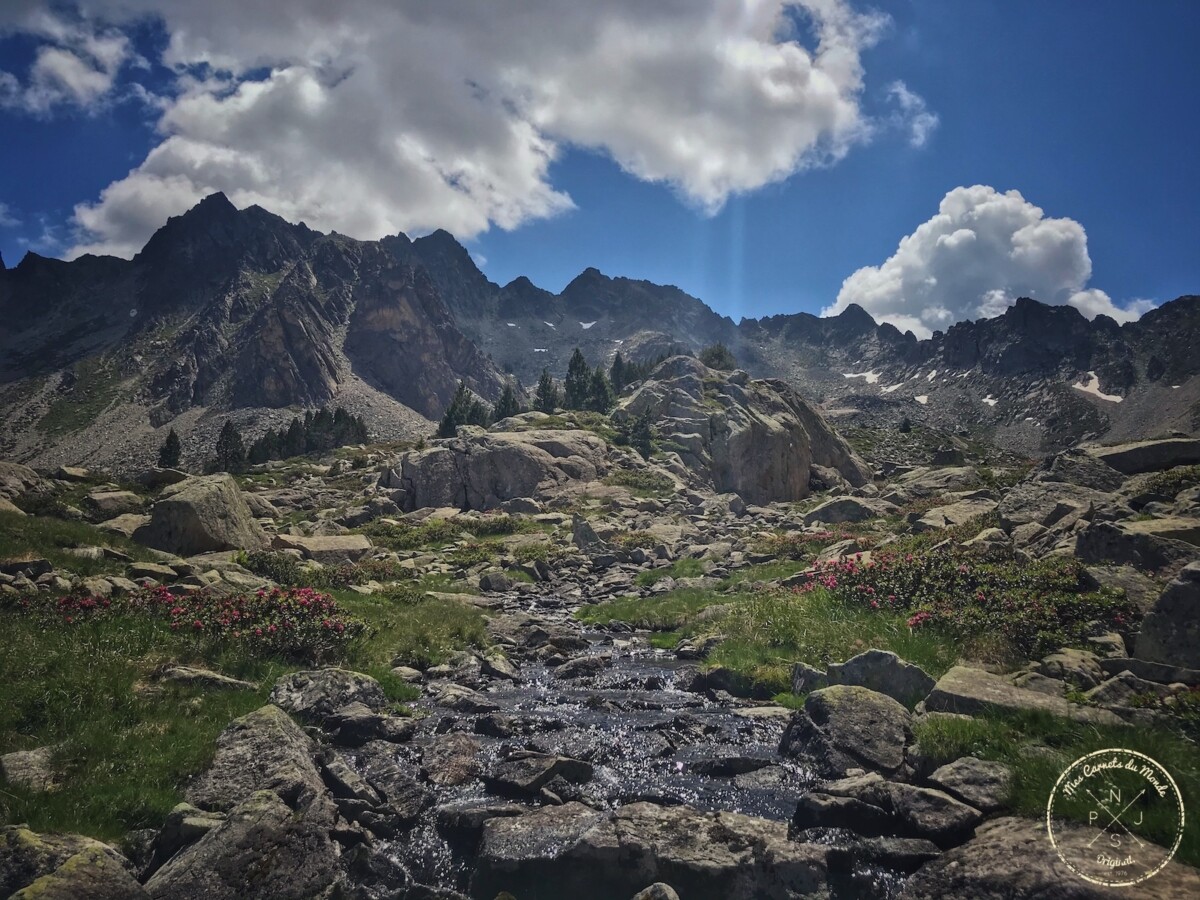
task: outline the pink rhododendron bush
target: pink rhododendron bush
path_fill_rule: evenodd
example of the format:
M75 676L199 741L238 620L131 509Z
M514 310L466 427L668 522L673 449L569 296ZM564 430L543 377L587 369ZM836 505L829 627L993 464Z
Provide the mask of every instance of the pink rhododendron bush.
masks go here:
M21 613L42 620L46 627L71 628L99 619L130 619L147 621L176 632L186 633L202 644L241 646L254 655L272 655L315 661L326 659L366 630L365 622L347 613L332 596L309 588L276 588L249 593L224 594L207 591L175 593L165 587L155 587L113 599L79 594L56 597L44 593L7 601L6 605Z

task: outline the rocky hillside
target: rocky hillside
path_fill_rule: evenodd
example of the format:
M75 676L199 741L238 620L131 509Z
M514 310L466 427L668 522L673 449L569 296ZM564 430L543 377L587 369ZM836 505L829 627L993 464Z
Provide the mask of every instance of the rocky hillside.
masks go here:
M1098 747L1147 751L1179 783L1186 807L1200 799L1195 713L1200 682L1200 440L1178 439L1058 453L1031 471L929 466L874 479L786 386L711 373L686 358L668 361L622 408L629 416L657 410L659 452L647 463L594 416L529 414L398 454L389 447L345 448L324 458L265 464L238 478L151 469L126 486L74 467L44 473L0 462L0 620L10 652L0 655L0 895L127 898L346 897L631 900L869 897L896 900L1113 896L1079 877L1112 875L1084 849L1106 834L1079 809L1055 820L1056 846L1045 838L1046 799L1066 766ZM1175 807L1168 802L1140 817L1137 853L1118 866L1126 881L1152 876L1121 895L1147 900L1200 893L1200 841L1186 831L1171 862ZM769 452L747 457L761 476L729 489L718 463L745 439ZM783 474L810 465L799 503ZM677 477L687 451L699 463Z

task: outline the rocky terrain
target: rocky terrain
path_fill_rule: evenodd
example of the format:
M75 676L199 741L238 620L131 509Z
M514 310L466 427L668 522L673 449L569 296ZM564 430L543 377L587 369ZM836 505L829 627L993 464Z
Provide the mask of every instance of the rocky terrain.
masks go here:
M1200 300L1183 296L1124 326L1102 316L1089 323L1077 310L1021 299L1001 317L955 325L925 341L877 322L857 306L824 320L805 313L735 323L679 289L586 270L556 295L521 277L502 287L489 281L454 237L442 231L414 240L398 235L369 243L315 232L256 207L239 210L218 193L163 226L132 261L87 256L69 263L28 254L16 267L0 269L0 454L40 466L86 464L121 473L147 467L170 427L184 436L185 458L197 465L225 418L233 418L251 438L322 405L340 405L366 418L376 439L414 439L442 414L460 379L486 401L496 401L508 376L520 392L533 386L544 367L561 379L575 347L594 365L608 366L618 352L637 363L723 343L752 376L784 379L845 429L890 430L906 421L948 439L979 441L1029 458L1059 451L1086 439L1114 441L1195 433L1200 422L1200 364L1191 350L1200 334Z
M0 896L138 898L713 898L1104 898L1115 895L1071 872L1046 838L1044 804L1055 779L1074 759L1100 746L1140 747L1171 769L1188 806L1200 800L1200 440L1188 437L1071 449L1034 464L881 465L860 455L786 382L712 371L688 356L666 360L608 416L531 412L418 445L369 445L258 466L237 477L148 468L118 484L99 471L0 463L0 614L12 647L0 670L10 693L0 726ZM1120 896L1171 899L1200 893L1200 846L1192 829L1164 869ZM622 439L624 425L642 416L655 422L653 452L645 458ZM1064 824L1062 842L1087 845L1096 826Z

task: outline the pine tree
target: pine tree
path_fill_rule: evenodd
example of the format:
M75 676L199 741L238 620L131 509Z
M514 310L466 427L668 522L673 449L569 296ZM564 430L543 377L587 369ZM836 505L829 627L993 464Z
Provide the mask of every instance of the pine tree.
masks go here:
M460 425L468 423L473 399L464 381L460 381L453 397L445 412L438 429L437 436L444 438L453 437Z
M606 413L615 405L615 397L611 386L602 368L598 367L593 371L590 381L587 402L587 408L595 412Z
M181 442L174 428L172 428L160 448L158 456L158 466L162 468L175 468L179 466L181 458Z
M496 404L494 413L497 421L519 414L520 410L520 406L512 386L511 382L506 382L501 395Z
M627 384L627 379L624 361L619 351L615 355L609 371L609 378L614 392L620 393Z
M282 436L279 449L280 458L285 459L303 455L305 453L306 441L304 425L298 418L294 417L287 430Z
M630 432L630 443L644 459L649 459L653 451L654 428L648 409L636 418Z
M717 370L731 371L737 367L737 362L731 351L724 344L718 343L704 348L700 353L698 359L708 367Z
M539 379L535 395L534 408L539 411L549 414L553 414L559 404L559 394L558 389L548 371L545 367Z
M241 436L231 420L226 419L217 440L215 465L217 471L236 473L244 470L245 460L245 451Z
M580 410L587 408L591 385L591 370L579 348L575 348L568 365L567 373L564 385L564 405L567 409Z
M477 398L472 398L467 414L467 424L473 425L486 428L493 421L492 408Z

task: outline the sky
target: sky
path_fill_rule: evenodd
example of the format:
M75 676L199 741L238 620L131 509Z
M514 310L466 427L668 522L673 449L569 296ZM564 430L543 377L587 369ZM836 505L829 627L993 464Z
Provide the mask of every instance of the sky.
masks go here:
M897 0L872 5L858 0L616 0L597 5L560 0L418 2L414 0L89 0L81 4L0 0L0 252L11 267L29 250L66 259L93 252L131 257L162 222L219 189L240 207L257 203L293 221L366 239L445 228L463 241L487 276L501 285L522 274L557 292L585 268L678 286L734 319L798 312L833 315L851 303L922 337L960 320L1000 314L1021 295L1127 321L1180 294L1200 292L1200 56L1200 4L1192 0Z

